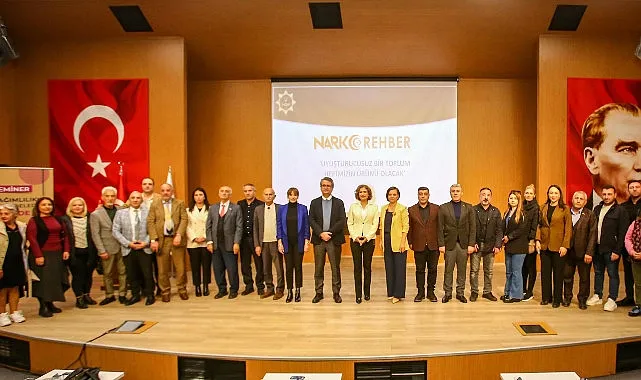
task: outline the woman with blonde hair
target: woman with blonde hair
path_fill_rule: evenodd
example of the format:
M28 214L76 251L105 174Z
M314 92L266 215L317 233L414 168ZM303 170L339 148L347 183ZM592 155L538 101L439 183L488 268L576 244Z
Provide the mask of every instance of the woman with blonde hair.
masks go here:
M25 321L22 311L18 310L18 305L20 297L24 296L24 287L27 283L27 256L25 247L26 241L26 224L16 220L18 215L18 210L17 205L10 203L0 205L0 326L7 326L12 323L20 323ZM8 301L9 307L9 313L6 312L6 305Z
M74 197L69 202L65 214L62 219L68 234L70 250L70 254L69 265L72 276L72 288L76 298L76 308L85 309L90 305L95 305L97 302L90 297L90 292L92 284L92 275L98 261L97 250L91 237L90 218L85 200L80 197Z
M408 208L398 202L401 193L397 187L390 187L386 193L386 198L389 203L381 208L380 224L381 234L382 240L381 245L384 251L384 259L386 275L387 291L388 299L392 299L392 303L397 303L405 297L407 249L408 246L406 237L409 230L409 217Z
M522 266L526 255L528 251L528 229L527 216L523 209L523 203L521 192L517 190L513 190L509 193L508 200L508 208L504 215L503 228L503 242L505 249L506 282L504 290L504 294L501 298L505 303L521 302L523 295Z
M524 289L523 301L528 301L532 299L537 276L537 270L536 266L537 258L537 251L535 247L536 232L538 227L540 208L536 198L535 187L532 183L525 188L524 195L523 210L526 215L525 221L527 225L528 251L523 264L522 271L523 291Z

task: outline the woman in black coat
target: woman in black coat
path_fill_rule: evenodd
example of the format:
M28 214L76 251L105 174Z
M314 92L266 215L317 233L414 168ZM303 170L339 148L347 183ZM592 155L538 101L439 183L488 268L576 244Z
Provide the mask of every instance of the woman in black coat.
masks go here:
M506 282L503 296L501 298L505 303L521 302L523 294L522 266L528 251L528 228L527 217L523 210L521 191L513 190L509 193L508 202L508 209L504 216L503 226L504 230L503 235L503 241L505 249Z

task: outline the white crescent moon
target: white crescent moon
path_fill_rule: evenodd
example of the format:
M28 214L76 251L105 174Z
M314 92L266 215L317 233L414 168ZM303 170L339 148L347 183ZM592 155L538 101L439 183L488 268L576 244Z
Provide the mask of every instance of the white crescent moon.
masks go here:
M78 114L74 123L73 132L75 142L79 149L84 153L84 150L81 145L79 139L81 131L86 122L93 118L99 117L109 121L115 128L118 134L118 142L113 152L115 153L119 148L123 142L125 133L124 128L124 124L119 116L111 107L103 105L92 105L87 107Z

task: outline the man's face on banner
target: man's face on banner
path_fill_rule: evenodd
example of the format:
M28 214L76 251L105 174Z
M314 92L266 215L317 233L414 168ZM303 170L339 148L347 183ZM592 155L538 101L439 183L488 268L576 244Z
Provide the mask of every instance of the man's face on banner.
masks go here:
M593 177L594 188L598 192L603 185L610 184L614 186L619 197L618 201L624 201L628 191L628 182L634 180L641 180L641 116L634 116L627 112L614 110L609 112L604 121L604 138L600 148L584 148L584 157L586 165Z

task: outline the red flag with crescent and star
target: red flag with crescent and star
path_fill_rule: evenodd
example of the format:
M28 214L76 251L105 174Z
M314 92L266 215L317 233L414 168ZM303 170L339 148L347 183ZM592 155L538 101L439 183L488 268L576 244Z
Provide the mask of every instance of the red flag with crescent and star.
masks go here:
M128 192L139 188L141 180L149 174L149 128L148 79L129 79L125 80L49 80L48 86L49 121L50 125L50 163L54 170L54 190L57 213L62 214L66 209L69 199L78 196L85 198L90 212L99 204L101 189L106 186L120 187L120 162L127 166L127 175L124 179L124 190Z

